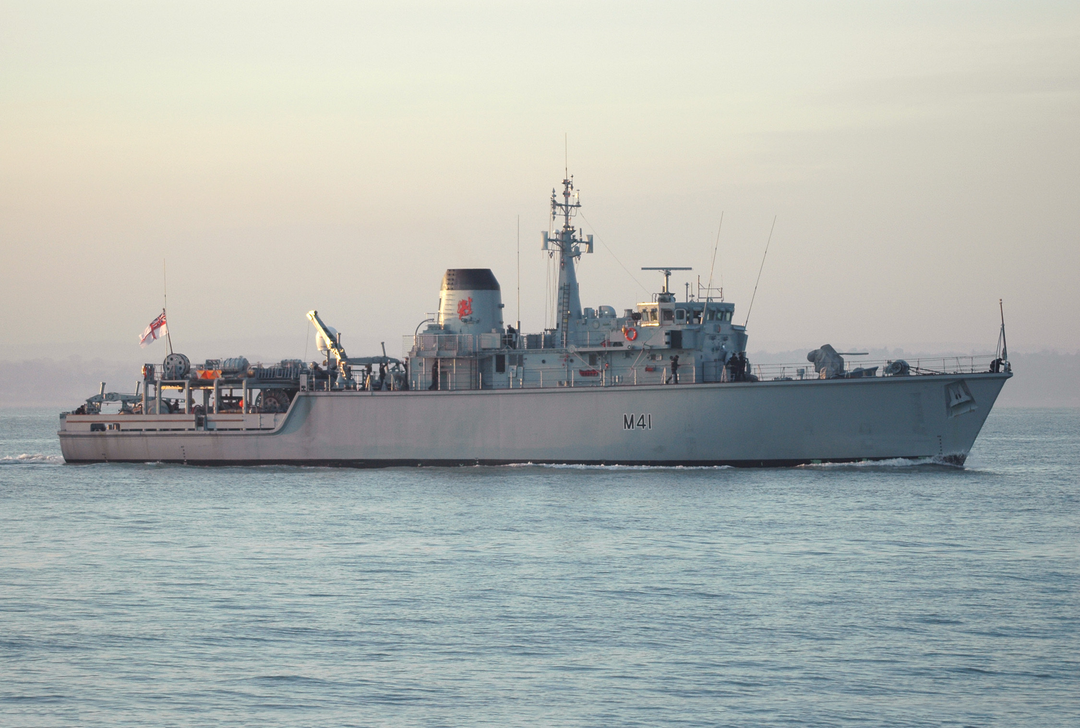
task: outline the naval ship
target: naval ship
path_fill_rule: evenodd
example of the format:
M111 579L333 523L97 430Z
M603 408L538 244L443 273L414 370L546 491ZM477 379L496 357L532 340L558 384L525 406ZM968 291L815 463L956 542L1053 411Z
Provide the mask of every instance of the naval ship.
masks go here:
M895 459L929 459L962 466L1010 371L1003 325L996 355L914 362L895 360L849 367L844 355L827 344L809 353L805 362L788 366L753 366L746 357L747 329L733 322L735 307L709 286L680 302L668 286L673 268L662 268L663 290L619 314L613 306L582 307L576 271L582 255L593 251L593 236L583 234L574 224L581 202L570 175L551 196L551 223L541 242L558 271L553 326L539 333L524 333L504 323L500 284L490 269L449 269L442 279L438 316L422 323L403 343L403 356L349 357L337 332L314 311L308 312L323 360L252 363L242 356L193 364L185 355L170 351L162 363L145 364L135 394L100 391L75 410L60 415L59 440L67 463L158 462L215 465L281 464L365 467L536 464L687 466L774 466Z

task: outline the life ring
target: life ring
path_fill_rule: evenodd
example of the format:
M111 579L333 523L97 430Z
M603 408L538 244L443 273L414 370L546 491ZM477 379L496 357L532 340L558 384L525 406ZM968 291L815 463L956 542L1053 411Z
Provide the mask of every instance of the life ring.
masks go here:
M637 339L638 333L636 328L632 327L624 327L623 331L625 338L629 341L633 341Z

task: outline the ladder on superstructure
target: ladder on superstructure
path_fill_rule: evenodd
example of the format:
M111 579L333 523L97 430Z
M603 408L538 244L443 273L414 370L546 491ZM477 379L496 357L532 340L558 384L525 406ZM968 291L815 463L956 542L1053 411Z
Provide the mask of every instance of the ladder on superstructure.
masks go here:
M568 282L560 287L558 306L561 313L559 324L561 335L561 347L565 349L568 345L568 331L570 315L570 286ZM573 265L573 259L569 257L563 257L562 262L563 265Z

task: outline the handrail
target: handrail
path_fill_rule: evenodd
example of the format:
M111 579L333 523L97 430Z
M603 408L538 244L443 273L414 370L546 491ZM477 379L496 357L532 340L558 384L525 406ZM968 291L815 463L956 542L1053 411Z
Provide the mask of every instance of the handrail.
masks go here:
M547 388L607 387L664 384L673 378L667 364L641 362L640 355L628 369L610 370L601 363L593 366L580 350L582 346L572 346L567 351L571 363L569 368L518 367L505 389L533 389L545 387L544 378L548 379ZM991 355L967 356L923 357L908 360L890 359L877 360L847 359L845 372L834 379L849 379L973 374L991 372L995 357ZM467 350L479 335L435 334L421 334L416 337L417 343L431 348L420 348L429 355L417 357L416 362L431 358L431 352L448 366L448 387L456 389L459 383L453 373L457 371L457 359L471 359L476 354ZM758 381L817 381L821 377L810 362L793 363L764 364L752 363L747 370ZM679 371L679 385L705 383L727 383L732 381L722 361L689 363ZM907 366L890 373L887 369L897 361L906 361ZM485 377L484 382L492 390L504 389ZM413 377L413 389L420 388L420 377ZM479 377L479 369L469 375ZM426 343L419 340L424 337L431 337ZM581 376L579 370L590 372Z
M469 355L488 350L511 349L518 351L545 350L553 348L549 332L541 334L511 335L493 333L471 334L436 333L422 333L402 336L402 351L406 356L410 351L429 352L455 352L461 355ZM575 336L574 348L605 347L609 345L610 332L605 330L579 332ZM611 344L623 344L621 334Z
M996 359L993 355L972 356L922 357L906 361L909 367L905 376L945 375L968 374L989 372L991 363ZM790 364L754 364L753 368L760 381L812 380L820 377L810 362ZM858 360L846 359L844 377L836 378L860 378L898 376L886 374L887 368L897 359L875 360Z

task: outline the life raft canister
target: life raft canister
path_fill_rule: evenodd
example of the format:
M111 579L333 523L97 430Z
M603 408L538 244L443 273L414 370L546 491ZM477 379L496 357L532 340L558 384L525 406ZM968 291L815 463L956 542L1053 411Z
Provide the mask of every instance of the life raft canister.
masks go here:
M628 341L633 341L637 339L638 333L636 328L627 326L623 328L623 332L625 337Z

